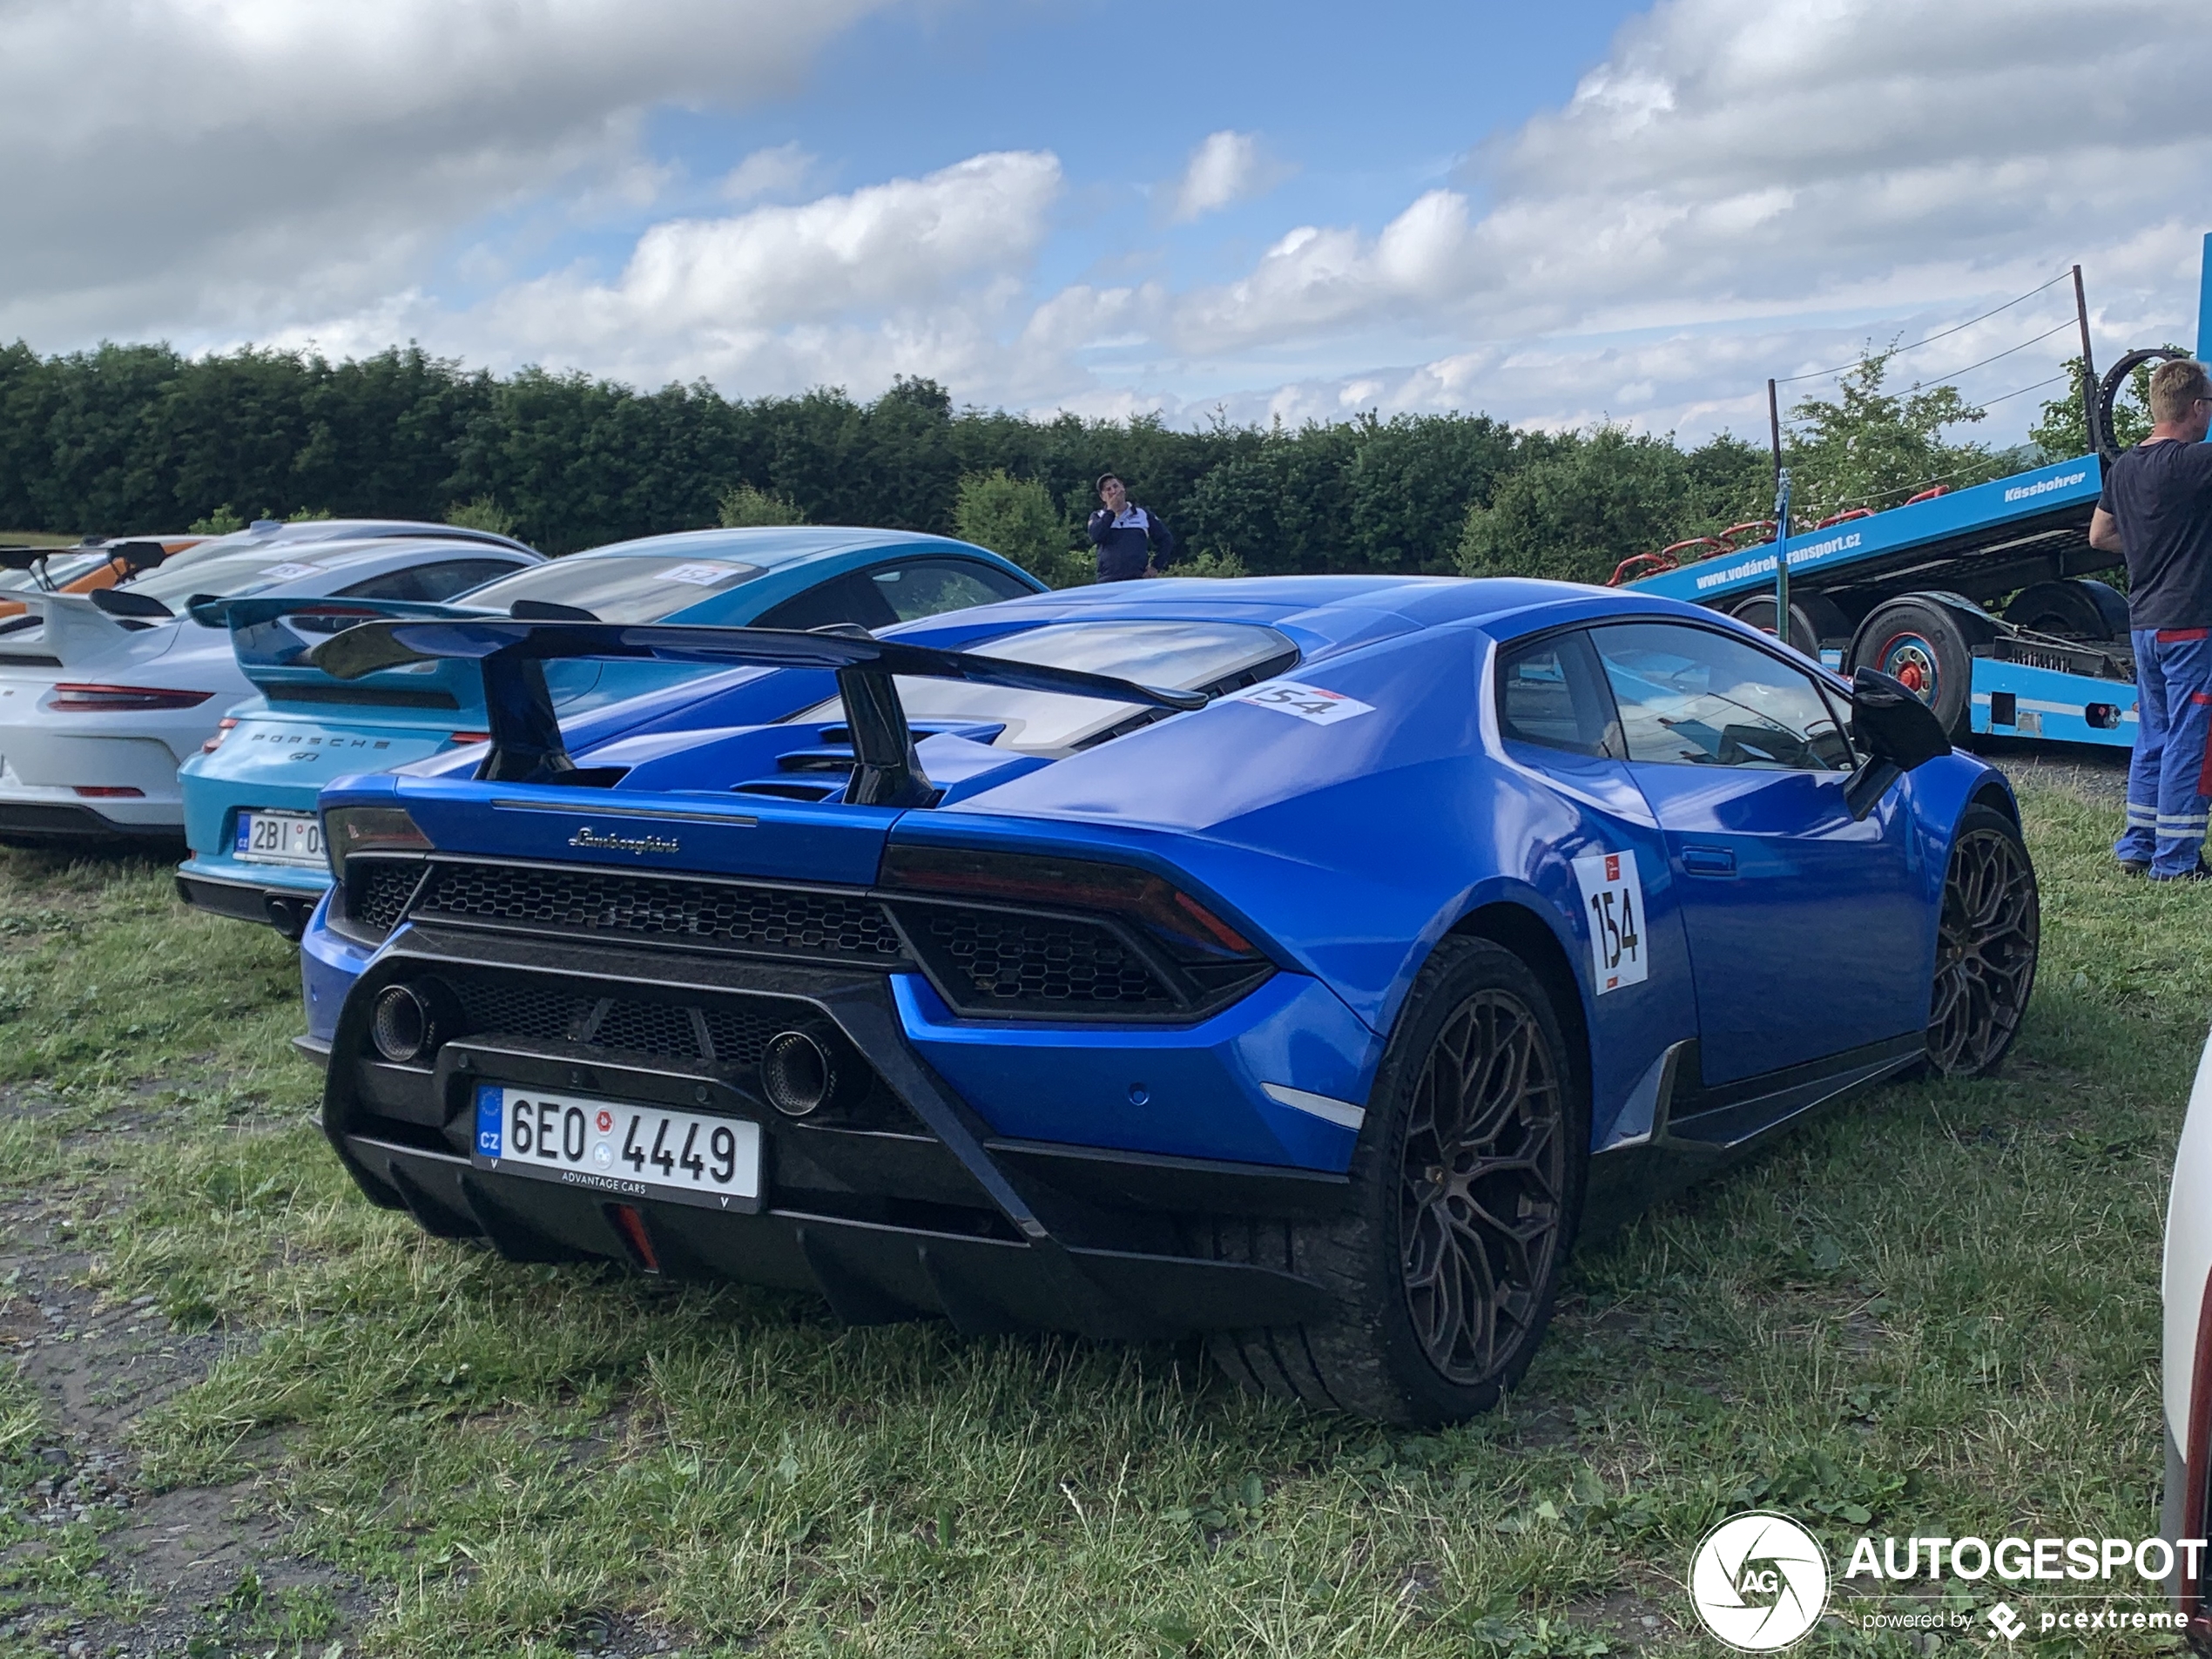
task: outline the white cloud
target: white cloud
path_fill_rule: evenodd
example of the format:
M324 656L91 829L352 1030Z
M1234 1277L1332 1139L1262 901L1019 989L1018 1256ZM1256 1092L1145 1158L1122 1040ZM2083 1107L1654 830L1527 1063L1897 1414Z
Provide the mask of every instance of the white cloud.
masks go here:
M655 179L639 166L639 124L655 105L739 105L791 88L819 44L881 0L819 0L800 8L760 0L381 0L374 5L270 0L15 0L0 7L0 334L69 338L199 327L268 333L275 325L382 301L413 280L430 251L453 229L560 186L571 198L598 188L632 210Z
M1173 223L1187 223L1243 200L1264 193L1289 174L1289 169L1266 157L1254 134L1225 130L1211 133L1196 146L1170 194L1169 217Z
M752 152L724 178L718 190L723 199L733 203L751 201L763 196L786 194L804 188L819 168L819 159L795 141Z
M310 334L325 350L372 349L399 336L507 365L529 360L653 383L701 375L750 395L833 382L873 391L900 373L930 374L963 389L981 383L1046 388L1017 372L1041 348L1007 345L1030 307L1017 275L1045 237L1062 181L1059 162L1049 153L1006 152L981 155L917 179L895 179L795 206L763 206L726 218L665 220L643 233L620 274L608 282L570 270L511 286L469 312L447 313L417 296L280 337L280 343L302 343ZM1062 309L1079 334L1078 310L1099 311L1071 301Z
M750 0L392 0L379 10L224 0L0 0L0 334L67 340L172 329L370 350L404 337L499 368L533 360L653 383L701 375L745 396L834 382L868 395L899 373L934 374L964 400L1094 413L1226 409L1238 419L1473 407L1549 427L1618 418L1649 429L1763 426L1763 379L1848 361L1868 339L1919 338L2083 260L2103 354L2188 332L2212 169L2212 31L2185 0L1665 0L1630 23L1565 102L1475 149L1458 171L1381 205L1379 225L1289 223L1231 279L1178 287L1146 251L1051 292L1032 287L1066 192L1058 160L1040 146L802 201L822 165L794 143L754 152L710 188L730 210L648 222L612 274L585 266L513 280L513 240L455 261L487 299L459 307L430 295L431 250L496 212L550 202L565 216L635 224L682 179L638 142L645 113L668 105L741 104L790 85L819 42L878 0L782 9ZM1285 173L1249 132L1210 134L1155 196L1162 216L1184 224L1259 195ZM2060 292L1916 354L1905 373L1948 374L2065 314ZM2016 361L2024 382L2072 347L2063 335ZM1970 395L2009 388L2009 365L1966 383Z
M2212 79L2212 35L2193 0L1960 0L1939 9L1905 0L1668 0L1623 29L1608 61L1585 77L1569 102L1479 152L1469 165L1489 204L1479 216L1461 190L1428 192L1371 239L1347 227L1302 226L1277 241L1243 279L1188 295L1177 307L1175 343L1194 354L1382 327L1498 338L1974 298L2033 280L2071 257L2112 246L2205 194L2212 180L2212 106L2195 90Z
M618 284L588 293L586 303L608 307L617 327L676 332L690 328L778 325L833 316L862 307L924 303L975 272L995 272L1027 260L1045 233L1044 212L1059 192L1062 174L1055 157L1017 152L980 155L918 179L899 179L796 206L765 206L729 219L673 221L655 226L642 237Z

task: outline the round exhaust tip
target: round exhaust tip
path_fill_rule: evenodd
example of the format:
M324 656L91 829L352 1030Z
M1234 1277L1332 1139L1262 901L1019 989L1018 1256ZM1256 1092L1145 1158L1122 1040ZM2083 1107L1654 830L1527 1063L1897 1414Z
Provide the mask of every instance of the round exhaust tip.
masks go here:
M404 1064L420 1060L435 1045L435 1020L428 1001L414 987L396 983L380 992L373 1006L372 1041L378 1053L388 1062Z
M834 1095L839 1079L833 1059L821 1042L804 1031L792 1030L778 1034L766 1043L760 1065L761 1086L773 1107L788 1116L800 1118L813 1112Z

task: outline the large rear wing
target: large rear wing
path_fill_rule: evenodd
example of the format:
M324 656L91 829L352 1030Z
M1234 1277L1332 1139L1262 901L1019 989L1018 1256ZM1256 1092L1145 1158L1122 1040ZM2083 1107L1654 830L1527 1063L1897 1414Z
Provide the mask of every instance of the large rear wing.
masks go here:
M197 595L185 606L190 617L205 627L228 627L239 666L256 689L273 700L318 700L341 689L311 658L312 651L341 631L374 621L481 618L489 613L437 603L345 597L220 598ZM446 671L394 675L373 681L346 699L368 705L462 710L474 706L478 677L457 663Z
M857 628L818 632L753 628L480 619L368 622L324 641L308 654L315 668L345 681L415 662L472 658L479 661L492 740L476 777L491 781L546 782L576 768L565 752L542 667L549 660L590 658L834 671L856 761L845 799L853 804L892 806L925 806L936 794L921 765L894 680L899 677L946 679L1180 711L1201 709L1209 700L1204 693L1149 687L1111 677L875 638Z
M168 555L163 542L148 539L129 539L104 543L57 546L0 545L0 570L32 572L39 586L49 591L55 590L45 577L44 567L53 557L74 557L94 553L121 567L118 576L122 579L159 565Z

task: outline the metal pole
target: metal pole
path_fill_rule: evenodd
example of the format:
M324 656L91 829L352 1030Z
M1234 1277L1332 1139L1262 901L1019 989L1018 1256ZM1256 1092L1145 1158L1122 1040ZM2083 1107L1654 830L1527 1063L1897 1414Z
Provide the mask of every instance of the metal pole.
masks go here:
M2081 361L2081 391L2083 404L2085 433L2091 452L2095 453L2100 448L2094 424L2097 381L2094 363L2090 332L2081 267L2076 263L2072 268L2074 287L2076 300Z
M1775 508L1776 591L1776 637L1785 645L1791 644L1787 545L1789 536L1790 477L1784 464L1777 381L1770 377L1768 387L1771 449L1777 482Z
M1787 468L1777 469L1777 484L1774 511L1775 520L1777 638L1786 646L1791 644L1788 545L1790 532L1791 482Z

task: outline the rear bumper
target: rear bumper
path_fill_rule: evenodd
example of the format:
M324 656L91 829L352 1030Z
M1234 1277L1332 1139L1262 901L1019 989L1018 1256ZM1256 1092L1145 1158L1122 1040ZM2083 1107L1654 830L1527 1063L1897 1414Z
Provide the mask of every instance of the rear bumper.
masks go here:
M446 1237L482 1237L512 1261L610 1259L670 1276L732 1280L819 1294L845 1323L867 1325L941 1316L966 1334L1055 1329L1103 1338L1139 1338L1307 1321L1325 1307L1318 1287L1284 1271L1192 1257L895 1224L810 1210L803 1201L772 1199L759 1215L738 1215L642 1199L631 1205L642 1229L643 1249L613 1219L617 1206L598 1195L548 1182L487 1174L457 1156L351 1136L347 1146L375 1184L397 1198L427 1231Z
M27 781L13 754L0 759L0 836L37 839L112 840L120 838L172 840L180 837L184 820L172 760L165 773L159 765L144 762L131 750L130 765L102 765L127 746L78 740L72 747L83 751L86 764L65 784ZM79 788L131 788L138 794L86 797L78 793ZM168 752L158 745L139 745L143 747L166 759Z
M192 860L179 867L176 879L177 895L187 905L219 915L273 926L287 937L298 940L327 884L327 878L318 878L315 872L271 871L249 874L239 865L219 875L208 870L206 860Z
M0 793L0 840L86 842L109 843L132 840L174 843L182 840L180 821L154 814L148 822L144 815L114 815L64 794L54 799L40 799L16 793ZM145 802L115 802L111 806L144 807Z
M102 833L176 835L183 828L184 814L174 752L157 736L50 730L52 718L44 725L0 726L0 808L28 819L57 816L37 808L74 808L110 826ZM85 798L77 792L81 788L133 790L137 793Z
M324 1097L324 1130L367 1195L443 1237L482 1237L513 1260L609 1259L671 1276L724 1278L817 1292L852 1324L941 1315L968 1332L1043 1328L1123 1339L1304 1322L1322 1316L1329 1302L1320 1285L1271 1264L1261 1239L1283 1238L1279 1221L1336 1214L1350 1197L1346 1177L1319 1170L997 1136L909 1041L884 974L865 970L678 959L645 952L570 953L417 926L402 934L361 974L335 1025ZM488 1031L469 1014L428 1063L397 1067L377 1059L367 1042L370 1003L392 980L439 976L470 1007L484 995L639 998L697 1009L704 1021L746 1016L830 1030L867 1063L869 1092L852 1104L792 1120L766 1105L746 1067ZM760 1212L744 1214L642 1197L623 1198L472 1163L473 1090L487 1081L750 1118L762 1125L764 1177Z

